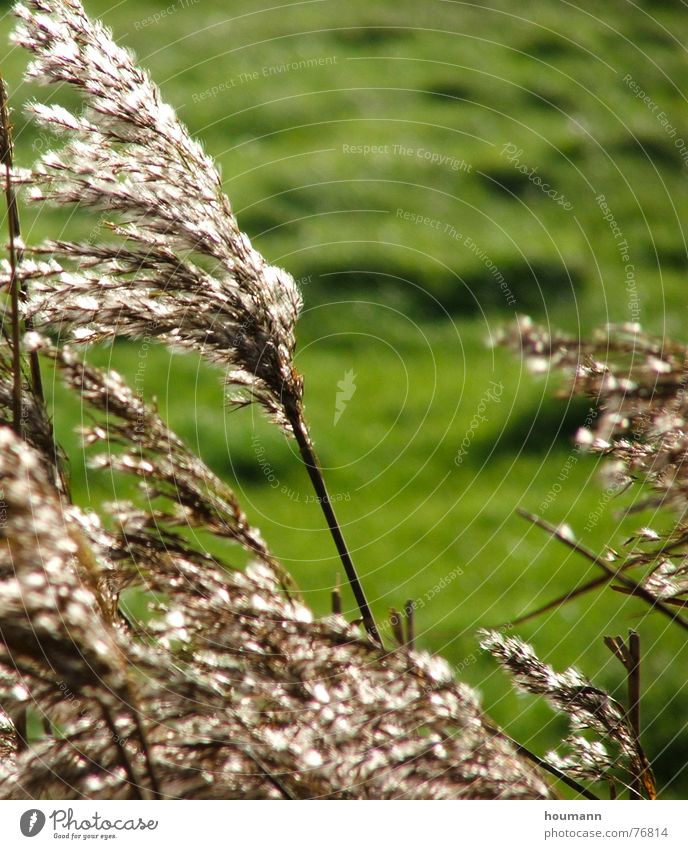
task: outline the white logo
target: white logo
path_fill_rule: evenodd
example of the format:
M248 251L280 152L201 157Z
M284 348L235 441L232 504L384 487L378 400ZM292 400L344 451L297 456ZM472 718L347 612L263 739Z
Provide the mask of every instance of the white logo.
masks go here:
M336 395L334 419L332 424L337 425L349 402L353 397L356 391L356 384L355 382L356 376L351 368L344 375L343 379L337 383L338 391Z
M32 837L37 835L43 828L47 819L41 810L35 809L31 809L22 814L20 821L20 829L23 835L27 837Z

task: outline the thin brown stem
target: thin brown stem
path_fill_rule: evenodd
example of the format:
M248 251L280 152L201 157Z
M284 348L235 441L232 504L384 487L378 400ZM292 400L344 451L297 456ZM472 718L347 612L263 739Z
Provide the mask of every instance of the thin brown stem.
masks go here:
M382 641L370 607L347 546L328 493L319 461L315 452L299 405L295 401L286 404L286 412L301 454L345 571L360 611L364 626L370 637L382 647Z
M17 717L13 719L16 746L17 752L22 752L28 748L28 710L22 707L18 712Z
M688 608L688 601L682 599L670 598L664 598L663 603L667 605L683 608ZM615 586L613 585L609 588L616 592L627 595L638 595L638 593L634 590L624 586Z
M535 515L523 510L519 509L519 514L533 523L547 531L566 545L585 557L600 568L606 573L607 579L618 580L634 594L641 598L653 608L657 610L684 629L688 631L688 621L684 620L678 613L660 600L656 599L652 594L641 585L629 579L622 574L624 566L619 569L612 569L606 561L579 543L570 539L555 526Z
M412 651L415 647L415 640L416 636L415 631L415 606L413 600L407 600L404 605L404 609L406 625L406 646Z
M628 709L629 721L637 750L641 750L640 738L641 728L641 719L640 706L641 688L640 665L641 661L640 650L640 641L638 633L631 630L629 634L628 650L629 654L628 677ZM634 782L634 791L638 798L642 798L641 790L643 785L641 775Z
M161 789L153 761L153 757L149 741L139 713L136 707L132 705L131 710L137 731L137 735L140 743L146 764L152 793L154 798L161 798Z
M22 383L20 337L19 290L20 285L17 270L17 260L18 218L11 178L12 158L11 130L6 88L3 80L0 77L0 118L1 124L0 157L5 173L5 196L8 213L8 222L10 278L9 292L10 296L12 365L13 377L12 404L12 423L14 432L20 437L22 436Z
M553 765L540 757L512 738L508 734L503 734L515 748L518 752L574 790L582 797L593 800L600 800L598 797L581 784Z
M22 402L21 395L20 348L19 341L21 325L19 314L19 301L27 296L27 292L18 279L17 268L23 258L23 251L19 243L21 232L16 195L11 179L11 171L13 163L12 136L12 129L9 117L9 105L7 91L4 81L0 76L0 160L5 168L5 194L8 217L11 315L11 333L13 356L13 429L19 436L21 427ZM44 402L44 393L39 360L37 351L30 351L28 357L31 376L31 384L34 395L39 402ZM28 318L24 323L27 330L32 328L32 322Z
M405 644L405 639L401 613L396 608L390 608L389 613L389 617L390 627L395 640L399 647L403 647Z
M637 632L629 630L628 646L620 636L614 637L604 636L604 643L623 665L627 674L628 704L627 712L628 722L633 739L638 759L637 773L630 788L630 794L632 799L642 799L644 789L650 798L656 798L656 789L651 768L640 741L641 731L641 715L640 711L641 695L641 683L640 668L641 660L640 639Z
M103 702L100 705L104 720L113 741L118 751L120 762L126 774L132 791L136 798L143 799L142 789L142 785L137 775L133 764L126 750L126 741L122 740L109 709Z
M294 800L298 799L286 785L280 779L277 774L273 773L261 759L247 746L237 743L236 745L244 755L254 762L264 776L280 793L285 799Z
M336 582L331 592L331 599L332 613L335 615L342 615L342 601L338 574L337 576Z
M543 605L520 616L510 621L511 627L519 625L550 611L590 591L607 583L610 579L605 575L583 584ZM503 626L496 628L496 630L501 630Z
M566 593L519 617L510 621L512 627L521 624L552 610L588 592L605 585L612 579L607 575L603 575L582 584ZM667 542L658 549L654 551L649 559L645 556L634 556L623 563L620 569L626 571L634 567L658 558L685 544L687 535L683 534L678 539ZM664 603L679 607L688 607L688 603L677 599L663 599ZM628 594L634 594L632 590L625 587L616 587L612 586L611 589ZM578 550L590 559L594 554L581 546ZM501 630L504 626L496 626L495 630ZM523 515L527 518L529 514L519 511Z

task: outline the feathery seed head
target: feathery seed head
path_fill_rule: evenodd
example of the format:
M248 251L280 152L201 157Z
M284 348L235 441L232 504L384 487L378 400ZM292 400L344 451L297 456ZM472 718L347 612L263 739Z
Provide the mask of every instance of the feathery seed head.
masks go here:
M294 328L302 304L298 288L288 272L268 264L239 228L216 168L127 50L116 45L110 32L99 22L90 21L78 0L38 0L15 7L20 22L12 38L35 56L27 75L43 83L67 83L79 90L85 106L78 116L59 105L31 104L30 111L39 123L67 138L60 150L44 154L31 172L15 173L15 183L30 186L32 200L85 206L112 218L113 243L94 245L63 242L46 244L41 248L59 260L59 266L34 293L25 310L37 326L69 328L77 341L92 341L109 336L157 336L164 342L194 349L225 370L233 401L258 400L286 430L290 429L283 407L300 401L303 386L291 363L295 346Z

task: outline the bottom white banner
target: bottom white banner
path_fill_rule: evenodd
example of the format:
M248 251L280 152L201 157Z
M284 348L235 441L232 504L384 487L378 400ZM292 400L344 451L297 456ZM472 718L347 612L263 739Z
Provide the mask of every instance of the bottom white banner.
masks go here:
M419 802L408 801L366 802L305 801L301 803L245 801L118 801L30 801L26 802L0 801L0 847L10 849L79 843L100 846L105 841L116 847L161 847L165 849L239 846L311 849L371 849L376 845L424 848L428 841L443 847L481 846L514 848L543 846L632 847L688 847L688 803L679 801L653 802L491 802L487 801Z

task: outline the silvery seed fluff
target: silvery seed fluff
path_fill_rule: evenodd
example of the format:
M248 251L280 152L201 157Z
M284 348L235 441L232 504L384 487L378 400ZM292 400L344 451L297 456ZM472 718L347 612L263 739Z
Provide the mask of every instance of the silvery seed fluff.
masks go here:
M225 370L233 401L258 400L287 432L291 428L284 414L285 401L299 405L303 386L291 363L295 345L294 328L302 303L296 284L288 273L267 263L240 230L214 164L188 132L145 72L136 67L131 52L119 47L102 23L89 20L78 0L35 0L14 8L21 21L12 39L34 55L26 76L42 83L68 83L81 93L84 108L76 115L59 105L33 104L28 108L42 126L67 137L63 146L42 156L32 171L15 171L15 182L29 187L32 199L91 208L111 217L112 244L98 246L60 242L41 246L54 256L53 273L34 283L26 313L38 327L68 328L77 340L86 341L118 335L134 337L155 336L168 343L197 350Z
M454 681L448 663L420 652L385 653L339 616L318 622L302 604L285 600L279 575L260 557L242 573L194 550L180 538L171 542L152 523L109 533L94 526L87 543L79 544L73 511L63 509L43 467L44 460L8 429L0 429L0 478L5 494L5 545L0 547L0 703L6 713L0 716L0 798L123 798L150 794L154 775L160 795L169 798L544 798L551 792L539 774L484 717L472 690ZM111 586L144 580L158 601L145 631L125 617L110 624L82 554L90 548L93 564L109 564ZM15 752L7 723L29 703L61 730Z
M596 687L573 667L559 673L538 658L532 646L515 636L511 637L494 630L481 630L481 648L488 651L511 676L520 689L544 697L553 707L567 716L574 732L590 731L600 739L590 742L575 732L563 741L571 753L565 757L548 758L550 762L574 776L604 778L612 767L622 772L628 784L634 776L646 775L650 777L649 766L630 729L624 709L604 691ZM617 754L613 757L606 751L609 745L613 746Z

